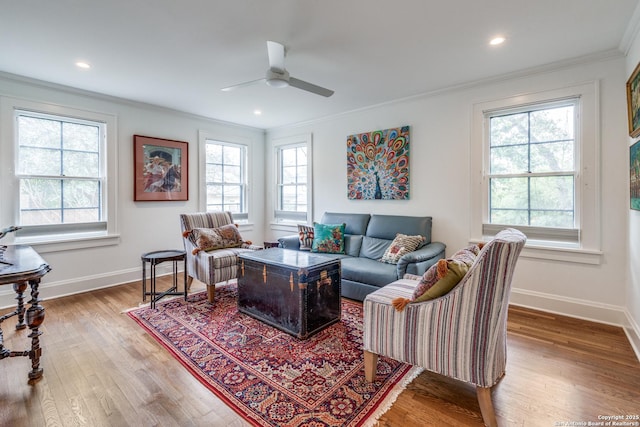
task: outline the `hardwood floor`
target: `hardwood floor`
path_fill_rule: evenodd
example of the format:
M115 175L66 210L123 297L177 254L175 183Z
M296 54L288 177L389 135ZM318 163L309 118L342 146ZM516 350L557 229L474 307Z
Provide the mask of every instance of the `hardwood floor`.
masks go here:
M8 358L0 361L0 426L243 426L247 424L194 378L160 345L122 312L141 303L141 284L137 282L120 286L43 302L46 315L41 337L43 378L33 386L26 384L30 364L28 358ZM509 311L509 328L507 374L494 390L493 399L499 424L503 426L554 426L603 421L600 416L640 416L640 365L622 330L618 328L516 307ZM474 387L429 373L422 373L400 396L389 411L381 417L379 426L482 426L482 421ZM6 347L12 350L27 349L28 330L14 331L15 317L2 323ZM195 281L191 292L204 288Z

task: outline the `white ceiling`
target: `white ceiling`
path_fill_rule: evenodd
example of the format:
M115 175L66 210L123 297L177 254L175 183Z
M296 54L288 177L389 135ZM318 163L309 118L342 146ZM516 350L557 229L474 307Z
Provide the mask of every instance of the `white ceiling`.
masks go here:
M259 128L272 128L319 118L399 99L585 56L608 54L615 50L624 50L633 26L631 19L640 0L218 0L0 0L0 71L156 105ZM290 87L279 89L262 84L223 93L220 88L264 77L268 64L266 40L282 42L287 48L286 67L292 76L336 91L332 97L326 98ZM488 46L489 38L499 34L508 38L502 46ZM80 70L73 64L80 59L92 64L91 70ZM264 111L260 117L253 114L255 108Z

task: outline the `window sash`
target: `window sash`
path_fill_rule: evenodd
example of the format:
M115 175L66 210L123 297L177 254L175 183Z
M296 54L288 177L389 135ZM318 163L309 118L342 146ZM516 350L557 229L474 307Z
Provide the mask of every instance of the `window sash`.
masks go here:
M208 161L205 153L205 176L206 200L205 205L207 211L231 211L235 220L248 221L247 196L247 180L246 176L247 154L248 151L246 145L225 142L210 139L206 139L205 152L206 154L206 146L215 145L221 147L222 153L219 161ZM237 203L232 203L227 200L229 193L226 191L234 188L238 187ZM209 167L219 167L221 172L218 179L209 179ZM231 168L239 168L239 173L233 174L232 175L239 178L238 180L230 180L224 179L229 175L224 171ZM238 150L238 154L239 158L237 162L227 160L236 156L225 156L225 150ZM221 200L210 200L210 190L217 191Z
M307 161L303 163L299 162L299 149L303 148L307 149L306 144L301 143L278 146L278 180L277 184L278 190L278 208L275 213L277 219L284 220L306 220L307 210L307 192L308 188L307 183ZM293 155L295 159L293 164L288 162L285 166L284 157L288 150L293 150ZM285 190L293 188L294 202L289 202L285 197ZM285 170L296 171L293 175L288 175L291 179L285 180ZM285 209L285 205L295 205L295 209ZM300 207L305 207L301 211Z
M106 122L76 118L58 114L49 114L21 109L15 109L14 114L16 126L15 130L16 144L16 177L20 190L28 180L42 180L52 182L54 186L60 186L60 197L55 206L29 207L19 198L17 207L18 219L21 229L16 232L16 237L35 237L41 235L59 235L83 233L107 232L106 211L105 201L107 196L106 187L106 153L105 149L106 133ZM22 141L21 133L28 132L27 123L20 124L22 118L26 118L47 121L59 127L59 134L54 135L58 141L55 146L42 146L30 144L26 141ZM60 174L54 175L31 168L24 174L21 162L25 152L33 149L50 151L60 159ZM74 206L65 203L65 183L90 181L96 182L97 196L90 205ZM64 156L77 153L94 154L98 157L95 169L96 174L86 173L79 175L65 175ZM97 145L94 151L75 147L71 136L64 133L65 125L77 125L95 127L97 131ZM42 222L31 224L25 224L27 213L36 211L59 211L60 222L50 223ZM85 221L67 222L66 218L73 217L71 213L80 209L97 210L96 221Z
M580 184L577 169L579 150L578 132L579 126L579 113L578 104L579 98L573 97L550 102L543 102L510 108L485 111L486 133L487 148L485 151L487 168L485 172L485 181L488 199L486 217L487 221L483 225L483 234L498 231L506 226L510 226L531 232L542 240L569 242L579 242L579 217L578 204ZM561 227L531 226L532 213L543 211L551 212L558 210L553 208L548 209L532 207L531 180L546 177L571 177L573 182L571 209L559 209L558 211L571 211L573 227ZM531 136L530 117L532 113L563 107L573 107L573 128L571 134L574 138L554 138L553 140L533 141ZM573 141L572 169L561 168L556 170L541 172L531 172L532 167L531 148L540 144L555 143L560 143L564 141ZM494 144L492 138L491 119L517 114L527 114L527 129L526 142L521 141L513 144ZM515 207L511 208L495 207L492 188L495 179L527 178L526 207ZM527 166L520 172L493 172L493 150L518 146L527 148L526 158ZM526 211L527 225L513 224L501 224L493 219L495 212L509 210ZM565 230L572 230L569 234Z

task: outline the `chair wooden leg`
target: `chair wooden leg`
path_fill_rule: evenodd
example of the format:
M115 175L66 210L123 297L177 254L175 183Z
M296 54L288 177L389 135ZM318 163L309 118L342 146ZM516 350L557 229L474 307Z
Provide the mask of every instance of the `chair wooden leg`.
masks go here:
M485 425L489 427L496 427L498 426L494 409L493 404L491 398L491 387L477 387L477 396L483 419Z
M192 283L194 279L192 276L187 276L187 291L189 291L191 287Z
M209 303L213 303L214 302L215 292L215 284L207 284L206 289L207 287L207 299Z
M373 353L366 350L364 352L364 365L365 377L366 381L371 382L375 381L376 375L378 358L378 354Z

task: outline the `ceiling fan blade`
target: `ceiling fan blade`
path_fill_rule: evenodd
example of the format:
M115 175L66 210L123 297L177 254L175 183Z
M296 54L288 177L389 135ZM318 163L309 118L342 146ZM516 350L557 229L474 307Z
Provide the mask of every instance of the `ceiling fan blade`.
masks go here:
M267 41L268 56L269 60L270 69L277 72L281 73L285 71L284 59L285 57L285 48L282 44L275 42L271 41Z
M329 97L333 95L334 91L318 86L302 80L297 79L293 77L289 77L289 85L294 87L320 95L325 97Z
M265 82L265 78L255 80L246 82L234 85L222 88L221 90L224 91L229 91L248 86L251 86L256 84Z

